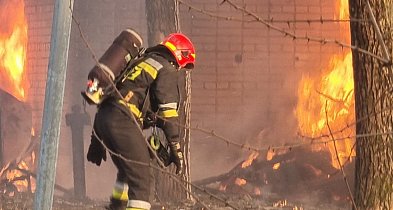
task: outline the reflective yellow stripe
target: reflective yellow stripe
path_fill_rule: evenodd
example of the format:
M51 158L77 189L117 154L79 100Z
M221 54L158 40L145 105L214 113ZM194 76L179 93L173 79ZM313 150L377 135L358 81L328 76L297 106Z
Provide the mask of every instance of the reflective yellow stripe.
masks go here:
M140 200L129 200L127 204L127 208L125 209L130 210L147 210L151 208L151 204L149 202Z
M157 69L155 68L151 65L145 62L141 62L141 63L137 65L142 68L154 79L157 77Z
M172 43L168 42L167 42L165 43L164 44L164 45L171 49L173 51L175 51L177 49Z
M191 55L195 60L196 55L193 53Z
M128 201L128 193L124 191L118 191L115 189L113 189L112 196L115 199L123 201Z
M144 62L141 62L141 63L134 67L133 71L130 76L126 77L130 80L133 80L141 74L142 70L145 70L154 80L157 76L157 69L153 67L153 66L148 63Z
M133 114L139 118L142 116L142 112L136 107L137 106L131 103L127 103L122 100L119 100L118 102L123 105L127 107Z
M141 74L142 68L138 66L135 66L131 75L126 78L130 80L135 80L135 78Z
M159 115L167 118L172 117L178 117L178 114L176 110L164 110L166 111L161 111L160 110Z

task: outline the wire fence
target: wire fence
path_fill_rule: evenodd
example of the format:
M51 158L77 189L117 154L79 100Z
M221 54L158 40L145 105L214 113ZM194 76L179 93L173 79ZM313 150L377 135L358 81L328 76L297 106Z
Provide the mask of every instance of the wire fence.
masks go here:
M353 45L337 40L320 37L314 37L306 35L299 35L288 30L274 25L285 23L290 29L292 24L298 23L309 24L322 24L342 22L358 22L364 24L370 24L372 20L355 18L345 19L326 19L321 16L320 19L284 20L264 19L249 10L243 5L239 5L230 0L223 0L218 6L226 4L238 11L242 17L232 16L224 16L216 14L215 12L206 10L193 5L184 0L177 0L182 6L191 11L210 17L230 21L253 22L259 23L267 28L278 32L282 34L284 38L290 38L293 40L304 40L321 44L323 46L326 44L333 44L344 48L348 48L372 57L386 64L391 64L390 60ZM369 113L368 117L351 122L347 122L347 125L338 130L331 130L328 122L329 133L324 133L319 136L315 137L308 136L300 133L297 135L298 139L298 143L282 145L272 145L260 147L243 143L238 143L230 138L213 130L189 124L184 125L176 124L183 129L188 129L202 133L216 140L229 147L230 146L241 150L259 152L286 150L297 147L305 147L313 145L325 145L332 142L335 146L336 157L339 160L336 142L352 139L365 138L375 136L392 135L393 131L352 135L336 138L335 135L342 136L347 130L354 130L356 124L368 119L383 112L391 111L393 107L388 107L377 113ZM196 190L207 195L211 198L223 203L223 205L228 206L234 209L240 209L242 208L225 199L210 192L206 189L196 185L189 181L182 179L165 168L155 152L152 152L159 163L161 167L149 164L127 159L109 149L93 131L93 133L99 140L109 153L131 163L141 165L152 168L166 175L180 185L199 203L206 209L211 209L198 195L190 189ZM74 16L73 11L71 11L73 21L78 28L79 34L95 63L99 66L99 60L87 39L82 27L77 17ZM347 176L343 169L344 165L349 163L349 159L340 163L340 170L348 188L348 193L351 199L352 205L356 207L354 201L353 196L347 182ZM352 153L356 143L352 145L351 153ZM116 89L116 93L122 98L121 94ZM130 114L132 120L136 121L134 116ZM150 145L146 140L146 145L151 149ZM144 132L140 129L141 134L145 137ZM165 121L165 119L158 116L157 117ZM329 121L327 115L325 120ZM243 19L244 15L248 19Z
M329 44L334 44L344 48L349 48L353 50L370 56L386 64L390 64L390 61L373 53L353 45L342 42L343 41L305 35L299 35L285 29L275 26L276 23L286 23L289 29L293 23L317 24L321 24L343 22L359 22L363 24L369 24L371 20L352 18L346 20L336 19L325 19L321 17L317 19L289 20L278 20L270 19L266 20L260 17L256 14L248 10L244 5L240 6L229 0L223 0L220 5L227 4L248 18L246 21L243 17L225 16L218 15L212 11L208 11L197 7L183 0L177 0L180 4L188 8L189 11L194 11L210 17L230 21L255 22L260 23L269 29L283 34L284 38L288 37L294 40L305 40L308 42L316 42L322 45ZM340 134L349 129L353 129L356 124L379 113L369 113L369 117L362 119L358 119L354 122L349 122L346 127L335 131L331 130L327 115L326 118L329 132L316 137L312 137L300 134L298 133L299 143L283 145L272 145L263 147L259 147L238 143L220 134L215 131L197 126L185 125L177 124L184 129L188 129L200 132L221 141L228 146L232 146L238 149L259 152L266 151L287 150L296 147L333 143L338 161L339 157L336 142L350 139L365 138L373 136L392 135L393 131L380 133L376 133L360 134L338 138L335 138L335 135ZM194 193L186 186L192 186L192 188L207 194L211 197L234 209L240 208L198 186L188 181L182 179L170 172L163 167L157 167L151 164L141 163L131 160L126 159L120 155L113 152L103 144L111 154L130 162L152 168L168 175L168 177L181 184L187 192L191 194L204 208L209 209L209 207ZM98 59L94 52L91 48L76 17L72 16L74 21L78 27L80 35L94 60L98 64ZM352 204L355 207L354 199L347 180L347 176L342 167L350 161L348 160L342 163L339 160L340 170L345 181ZM380 112L391 111L391 107L390 107ZM352 153L356 143L352 145L351 153ZM136 119L132 116L130 118ZM139 131L143 134L142 130ZM155 158L159 161L159 158Z

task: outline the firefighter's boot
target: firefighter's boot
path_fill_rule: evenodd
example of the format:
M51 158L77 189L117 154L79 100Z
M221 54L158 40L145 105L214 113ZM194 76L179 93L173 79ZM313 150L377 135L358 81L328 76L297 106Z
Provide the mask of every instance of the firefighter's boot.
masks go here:
M123 200L119 200L111 197L109 206L106 207L107 210L125 210L127 208L127 204L128 202Z
M129 188L127 184L121 181L116 181L113 188L112 195L110 199L110 203L108 207L107 208L106 206L107 210L125 210L127 206L128 202L128 195L127 193Z
M151 208L151 204L148 202L140 200L129 200L128 203L126 210L150 210Z

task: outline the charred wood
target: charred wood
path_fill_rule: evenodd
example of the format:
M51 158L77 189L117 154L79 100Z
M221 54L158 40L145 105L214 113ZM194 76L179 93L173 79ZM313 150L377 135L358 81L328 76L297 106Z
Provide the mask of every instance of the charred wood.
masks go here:
M246 194L258 196L276 196L276 197L297 199L307 194L312 194L328 202L332 201L339 202L346 202L349 194L340 170L333 167L330 153L326 151L313 151L307 147L302 148L296 148L283 152L278 152L268 161L265 156L258 156L249 167L242 168L242 163L238 164L228 172L217 176L207 178L193 182L194 184L216 190L222 193L238 194ZM344 169L348 177L346 177L352 187L353 180L353 163L348 163Z

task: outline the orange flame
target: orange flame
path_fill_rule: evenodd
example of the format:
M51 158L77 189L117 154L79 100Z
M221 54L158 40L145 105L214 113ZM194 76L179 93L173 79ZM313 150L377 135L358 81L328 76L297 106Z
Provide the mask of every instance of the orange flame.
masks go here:
M6 172L6 179L10 182L12 182L17 189L18 192L25 192L29 191L34 192L36 187L35 179L30 175L28 175L24 174L21 170L29 170L29 165L33 165L35 161L35 153L33 152L30 157L29 157L22 161L18 164L18 169L10 170ZM23 177L25 178L20 178Z
M275 155L275 154L274 150L269 149L267 152L266 156L266 160L270 161L271 160L272 160Z
M19 162L16 169L14 169L10 168L11 163L9 163L1 170L0 171L0 176L1 178L4 172L5 172L5 178L15 186L18 192L35 192L36 186L36 182L35 178L31 175L24 172L33 171L30 169L34 168L36 157L35 151L32 151L29 156L25 157L22 161ZM34 128L32 128L31 131L32 136L36 135L35 134ZM15 192L11 192L8 196L13 196Z
M322 74L317 77L303 76L298 89L298 104L296 110L296 115L298 120L299 128L303 134L313 137L324 134L329 134L329 126L333 132L344 128L355 119L354 112L354 84L353 79L352 56L351 52L347 51L344 55L332 55L329 66L324 70ZM351 128L334 135L335 139L346 139L337 141L337 149L341 163L351 155L355 155L351 151L354 139L349 139L349 136L353 136L355 128ZM348 8L348 1L342 0L338 2L340 19L344 19L349 17ZM332 165L337 168L339 167L333 142L328 144L332 159ZM349 40L349 23L339 25L343 32L344 39Z
M242 163L241 167L244 168L245 168L251 165L254 160L259 156L259 153L254 151L249 155L249 156L247 160Z
M237 186L242 186L246 184L248 182L244 179L240 178L236 178L235 180L235 184L239 185Z
M281 164L279 163L275 163L272 168L274 169L272 170L278 170L279 169Z
M28 37L27 33L28 27L26 18L24 12L24 0L11 0L9 1L4 1L0 3L0 18L2 21L0 29L0 88L9 93L19 100L22 101L26 101L26 88L28 87L25 69L26 56Z

